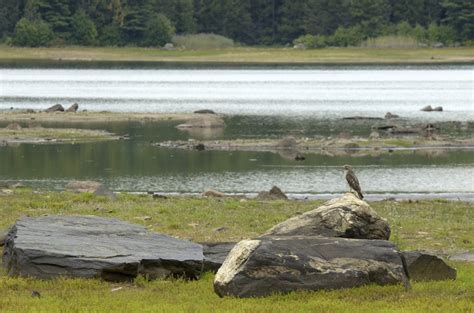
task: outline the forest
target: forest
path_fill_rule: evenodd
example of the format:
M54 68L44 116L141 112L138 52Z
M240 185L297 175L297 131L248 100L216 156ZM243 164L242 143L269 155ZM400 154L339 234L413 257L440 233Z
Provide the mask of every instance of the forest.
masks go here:
M162 46L178 36L206 33L220 35L224 39L240 45L265 46L281 46L301 43L309 47L340 46L357 46L371 38L386 36L402 36L415 39L417 43L427 45L472 45L474 38L474 1L470 0L0 0L0 40L4 43L16 46L56 46L73 45L96 46L136 46L153 47Z

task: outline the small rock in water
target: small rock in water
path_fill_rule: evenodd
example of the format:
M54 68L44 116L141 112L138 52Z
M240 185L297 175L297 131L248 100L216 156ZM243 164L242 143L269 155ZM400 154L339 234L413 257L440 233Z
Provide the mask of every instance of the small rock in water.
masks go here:
M385 119L388 119L399 118L399 115L395 114L390 113L392 112L387 112L385 116Z
M200 143L194 146L194 148L195 150L200 151L204 151L205 149L205 145L201 143Z
M79 107L80 106L76 103L72 104L66 111L67 112L73 112L73 113L77 112L77 111Z
M207 109L203 109L201 110L197 110L192 113L199 114L217 114L212 110Z
M62 113L65 110L63 106L61 104L57 104L55 105L54 105L45 110L45 112L49 112L48 113L61 111Z

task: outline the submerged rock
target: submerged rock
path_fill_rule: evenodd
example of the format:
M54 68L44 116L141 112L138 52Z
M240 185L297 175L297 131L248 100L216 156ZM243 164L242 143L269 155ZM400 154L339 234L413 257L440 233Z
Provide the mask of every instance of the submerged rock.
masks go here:
M53 278L61 276L92 278L100 278L113 281L128 281L140 275L153 279L171 276L179 276L189 278L197 278L201 272L202 262L204 258L201 245L160 234L148 232L144 227L124 222L119 220L88 216L47 216L49 217L23 218L18 220L7 235L3 256L3 265L9 275L29 276L39 278Z
M331 200L325 203L321 206L313 210L289 219L275 226L263 234L263 236L287 236L302 235L309 236L320 235L330 237L338 237L364 239L383 239L388 240L390 236L390 228L388 222L382 218L364 201L359 199L353 193L347 193L343 197Z
M269 237L252 240L245 240L238 243L231 251L215 276L214 289L219 296L254 297L266 296L275 293L286 293L297 290L311 290L349 288L375 283L380 285L399 284L409 285L402 260L395 246L391 242L380 240L360 240L336 238L328 238L317 236L292 236L288 237Z
M211 115L201 115L203 116L193 118L187 121L183 124L180 124L176 126L176 128L181 129L202 128L222 128L226 125L223 119L219 117Z
M456 279L456 270L448 265L440 258L434 255L428 254L418 251L403 251L402 253L405 258L407 266L408 273L411 280L418 281L448 280L452 280Z

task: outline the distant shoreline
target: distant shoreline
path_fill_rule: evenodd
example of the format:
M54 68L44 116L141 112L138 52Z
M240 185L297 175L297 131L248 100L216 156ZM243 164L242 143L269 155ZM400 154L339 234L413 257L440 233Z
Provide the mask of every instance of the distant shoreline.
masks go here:
M455 65L474 64L474 47L444 48L385 49L369 48L333 48L298 50L291 48L265 48L247 47L207 50L180 50L166 51L154 48L120 47L83 47L19 48L0 45L0 68L19 67L30 64L41 67L80 66L129 66L133 67L156 66L227 66L231 67L248 66L326 66L337 65L348 66L379 65L383 66L398 65L425 65L450 64Z

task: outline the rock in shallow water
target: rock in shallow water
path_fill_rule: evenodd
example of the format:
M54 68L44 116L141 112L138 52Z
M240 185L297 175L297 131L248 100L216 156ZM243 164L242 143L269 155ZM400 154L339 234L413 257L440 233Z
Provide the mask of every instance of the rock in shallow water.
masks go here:
M204 257L201 245L160 234L148 232L144 227L127 223L116 219L110 219L88 216L48 216L50 217L23 218L17 221L8 234L6 239L3 256L3 265L10 275L30 276L38 278L51 278L61 276L92 278L97 277L113 281L128 281L139 275L144 275L151 279L173 276L179 276L193 279L199 277Z
M269 235L276 236L283 236L304 235L309 236L320 235L330 237L338 237L362 239L381 239L388 240L390 236L390 228L386 220L382 218L364 201L359 199L352 193L347 193L343 197L331 200L325 203L321 206L313 210L287 220L275 226L262 235L265 236Z
M234 247L217 273L214 282L214 290L220 296L254 297L265 296L275 293L285 293L297 290L310 290L348 288L374 283L379 285L398 284L409 286L407 277L401 256L396 248L392 243L382 240L361 240L337 238L329 238L317 236L292 236L288 237L268 237L252 240L245 240L240 242Z

